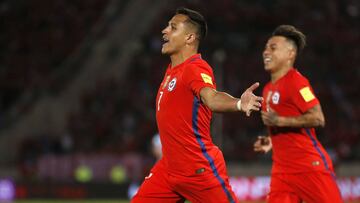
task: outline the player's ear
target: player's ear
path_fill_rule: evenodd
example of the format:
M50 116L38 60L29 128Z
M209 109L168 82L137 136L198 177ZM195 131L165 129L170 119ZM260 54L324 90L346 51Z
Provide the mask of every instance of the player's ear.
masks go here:
M193 43L196 39L196 34L194 33L189 33L186 37L186 42L189 44Z
M295 48L291 48L289 51L289 57L293 59L297 58L296 57L296 49Z

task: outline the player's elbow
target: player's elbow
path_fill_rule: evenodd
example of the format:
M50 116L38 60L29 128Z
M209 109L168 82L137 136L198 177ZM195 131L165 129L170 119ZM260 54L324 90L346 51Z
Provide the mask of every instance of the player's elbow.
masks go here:
M215 112L217 112L217 107L216 102L209 100L204 104L212 111Z
M324 117L323 117L319 119L319 127L325 127L325 121Z
M318 122L318 127L325 127L325 117L323 113L320 104L318 108L320 110L316 111L318 112L316 115Z
M215 99L207 99L204 103L212 112L217 113L225 112L226 111L221 103L222 102L220 102Z
M321 115L316 118L317 122L316 121L317 126L315 127L325 127L325 120L324 116Z
M200 90L200 96L202 103L206 105L211 111L215 111L217 107L216 106L216 101L215 96L216 98L217 91L211 88L206 87Z

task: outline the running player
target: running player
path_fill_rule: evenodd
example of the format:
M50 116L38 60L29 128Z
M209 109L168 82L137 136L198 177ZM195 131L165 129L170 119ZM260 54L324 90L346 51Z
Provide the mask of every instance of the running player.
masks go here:
M199 43L206 36L207 26L203 16L197 12L186 8L180 8L176 13L162 32L164 42L161 53L170 56L171 62L167 69L163 80L159 88L156 100L156 118L162 145L163 156L152 169L150 174L145 179L138 192L133 199L132 203L146 203L150 202L157 203L168 203L182 202L186 199L194 203L209 203L238 202L229 184L224 158L220 149L213 144L210 133L210 122L213 112L226 112L243 111L249 116L252 111L259 111L261 106L262 98L254 95L252 91L258 87L260 83L255 83L244 92L240 98L235 98L226 93L217 91L212 69L198 52Z
M294 62L298 54L304 47L306 42L305 35L291 25L282 25L277 27L268 41L263 52L263 57L265 70L270 73L271 81L267 83L263 90L264 101L262 107L262 121L268 128L270 137L259 137L254 146L254 150L260 152L267 152L273 149L273 153L272 157L273 161L270 189L267 201L271 203L298 203L304 201L308 203L337 203L342 202L341 196L336 182L331 159L318 140L315 133L314 127L323 127L325 124L324 116L319 101L316 97L308 80L294 68Z

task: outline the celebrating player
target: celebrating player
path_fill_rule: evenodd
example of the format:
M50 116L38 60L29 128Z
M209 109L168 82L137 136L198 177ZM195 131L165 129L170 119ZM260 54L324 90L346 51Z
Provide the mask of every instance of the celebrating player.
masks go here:
M254 150L260 152L268 152L272 147L273 151L273 164L271 178L270 191L267 201L271 203L298 203L302 201L309 203L337 203L342 202L341 196L336 183L331 159L317 139L315 132L314 127L323 127L325 124L324 116L319 101L314 94L313 90L307 79L294 68L294 62L298 54L304 47L306 42L304 34L291 25L280 25L273 33L267 43L263 52L263 57L265 70L270 73L271 80L264 88L263 93L264 101L262 107L262 121L268 128L270 137L259 137L254 146Z
M242 94L240 99L233 97L226 93L217 91L212 69L198 52L199 43L206 36L207 26L203 16L197 12L186 8L180 8L176 13L162 32L163 38L162 54L169 55L171 60L157 94L156 103L156 118L162 145L163 156L152 169L150 174L146 177L138 192L133 199L133 203L161 202L166 203L184 202L186 199L194 203L209 203L238 202L229 184L224 158L220 149L213 144L210 134L210 122L213 112L225 112L244 111L249 117L251 112L260 110L262 98L251 93L260 85L256 82Z

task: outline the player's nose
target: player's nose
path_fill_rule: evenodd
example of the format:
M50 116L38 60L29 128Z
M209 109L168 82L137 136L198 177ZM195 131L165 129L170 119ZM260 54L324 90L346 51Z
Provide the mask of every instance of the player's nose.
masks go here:
M169 26L168 26L164 28L161 33L164 34L168 33L169 28L168 30Z
M266 57L270 57L270 54L268 50L264 50L262 55L263 57L264 60Z
M270 53L266 50L268 49L264 49L262 54L264 58L265 57Z

